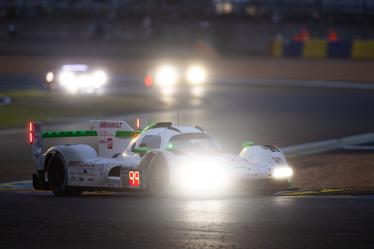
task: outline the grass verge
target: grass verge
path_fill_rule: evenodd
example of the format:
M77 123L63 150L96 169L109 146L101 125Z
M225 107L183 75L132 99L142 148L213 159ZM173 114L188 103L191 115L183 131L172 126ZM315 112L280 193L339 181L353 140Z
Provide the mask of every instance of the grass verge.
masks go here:
M371 151L359 151L355 152L343 151L339 151L335 152L331 152L297 157L288 160L295 168L295 174L293 180L293 187L297 187L301 189L313 189L311 190L321 189L340 188L354 192L370 191L374 191L374 169L373 165L374 155Z
M56 92L52 92L36 90L21 90L15 91L0 92L0 96L3 95L13 98L11 104L4 106L0 106L0 128L6 128L23 127L27 121L34 120L52 122L54 120L74 118L82 118L86 117L97 118L140 112L145 110L150 111L159 109L162 105L158 100L147 97L132 95L105 95L101 96L79 95L67 95Z

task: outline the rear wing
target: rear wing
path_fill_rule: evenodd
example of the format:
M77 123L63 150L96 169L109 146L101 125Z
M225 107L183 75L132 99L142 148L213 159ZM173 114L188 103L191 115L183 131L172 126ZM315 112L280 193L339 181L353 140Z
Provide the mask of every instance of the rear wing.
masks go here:
M42 154L43 139L54 138L77 137L98 137L98 156L110 158L114 155L124 151L132 139L138 136L141 132L141 130L135 130L124 121L94 120L90 122L90 130L60 131L50 131L42 132L42 124L39 122L30 122L28 125L28 139L31 146L32 154L34 162L38 170L43 170L43 152Z

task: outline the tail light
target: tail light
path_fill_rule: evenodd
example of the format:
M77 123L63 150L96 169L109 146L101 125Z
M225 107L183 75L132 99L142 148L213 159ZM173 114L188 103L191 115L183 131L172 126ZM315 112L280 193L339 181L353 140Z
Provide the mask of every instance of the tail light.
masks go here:
M34 139L33 138L33 123L31 122L29 122L29 137L28 135L29 139L29 143L32 144Z

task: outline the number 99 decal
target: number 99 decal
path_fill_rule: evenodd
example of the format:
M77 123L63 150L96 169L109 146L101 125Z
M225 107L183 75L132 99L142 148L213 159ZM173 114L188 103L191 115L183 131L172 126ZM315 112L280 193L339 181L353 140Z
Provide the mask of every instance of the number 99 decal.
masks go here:
M128 175L129 185L130 186L135 187L139 187L140 185L140 172L138 171L129 171Z

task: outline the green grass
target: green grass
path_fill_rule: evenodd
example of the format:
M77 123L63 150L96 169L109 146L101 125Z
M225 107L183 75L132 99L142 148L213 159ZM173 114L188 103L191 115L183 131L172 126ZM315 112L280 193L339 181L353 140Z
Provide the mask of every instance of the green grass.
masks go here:
M102 118L108 116L120 115L145 111L155 110L161 107L161 103L154 99L148 97L131 95L105 95L101 96L79 95L69 95L53 92L34 90L22 90L18 91L0 92L0 95L10 96L12 100L11 104L4 106L0 106L0 128L4 128L23 127L29 120L46 121L53 122L54 120L74 118L83 118L87 117L94 118Z

